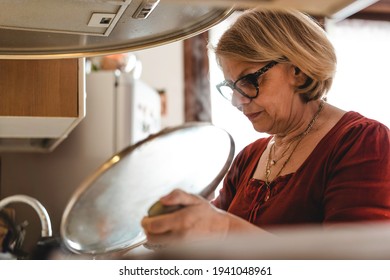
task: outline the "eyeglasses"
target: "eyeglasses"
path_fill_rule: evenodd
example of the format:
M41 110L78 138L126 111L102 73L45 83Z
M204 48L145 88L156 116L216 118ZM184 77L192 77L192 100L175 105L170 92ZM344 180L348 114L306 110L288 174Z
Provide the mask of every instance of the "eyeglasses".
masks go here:
M253 99L257 97L259 93L259 85L258 81L259 77L265 73L279 62L272 61L267 64L256 72L248 74L239 78L239 79L234 82L226 80L216 86L221 95L225 98L230 101L232 100L234 89L243 96L249 99Z

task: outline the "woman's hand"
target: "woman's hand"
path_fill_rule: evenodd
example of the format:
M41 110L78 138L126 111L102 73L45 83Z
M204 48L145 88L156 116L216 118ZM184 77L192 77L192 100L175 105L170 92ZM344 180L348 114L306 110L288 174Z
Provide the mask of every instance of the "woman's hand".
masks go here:
M181 209L174 212L153 217L144 217L141 223L147 236L149 246L157 245L162 246L172 243L199 240L212 237L223 238L226 236L229 230L229 214L216 208L203 198L199 196L187 193L177 189L160 199L161 203L166 206L177 205L185 206Z

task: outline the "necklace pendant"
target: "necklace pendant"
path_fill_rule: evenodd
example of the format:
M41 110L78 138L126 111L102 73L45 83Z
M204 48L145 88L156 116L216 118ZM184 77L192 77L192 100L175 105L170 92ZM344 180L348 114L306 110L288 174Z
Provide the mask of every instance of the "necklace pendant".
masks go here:
M268 185L266 193L264 200L265 202L269 200L270 196L270 188Z
M272 170L268 169L266 171L266 176L268 177L270 175L271 171Z

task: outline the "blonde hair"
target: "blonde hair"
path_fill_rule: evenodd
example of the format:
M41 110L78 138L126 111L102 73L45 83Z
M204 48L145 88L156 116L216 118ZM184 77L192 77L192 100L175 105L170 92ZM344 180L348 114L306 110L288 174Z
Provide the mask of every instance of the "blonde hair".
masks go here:
M324 96L331 86L336 68L336 57L334 49L325 32L318 23L308 16L300 12L291 10L279 10L253 9L243 13L231 27L223 34L214 50L218 59L220 57L226 57L247 62L266 62L274 60L280 62L290 62L306 74L308 78L305 84L296 89L297 93L301 94L303 101L315 100Z

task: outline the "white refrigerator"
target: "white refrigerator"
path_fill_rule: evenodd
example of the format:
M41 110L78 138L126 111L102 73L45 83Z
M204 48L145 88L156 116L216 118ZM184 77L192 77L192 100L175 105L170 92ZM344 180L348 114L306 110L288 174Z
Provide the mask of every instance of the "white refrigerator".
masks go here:
M105 140L112 143L112 154L121 150L125 147L144 139L151 134L160 131L161 127L161 106L160 97L157 91L139 79L135 79L131 73L128 74L116 71L101 71L88 73L86 77L87 106L87 115L89 110L93 111L94 118L88 120L90 130L88 133L95 135L99 135L103 132L113 135ZM107 147L111 146L106 143Z

